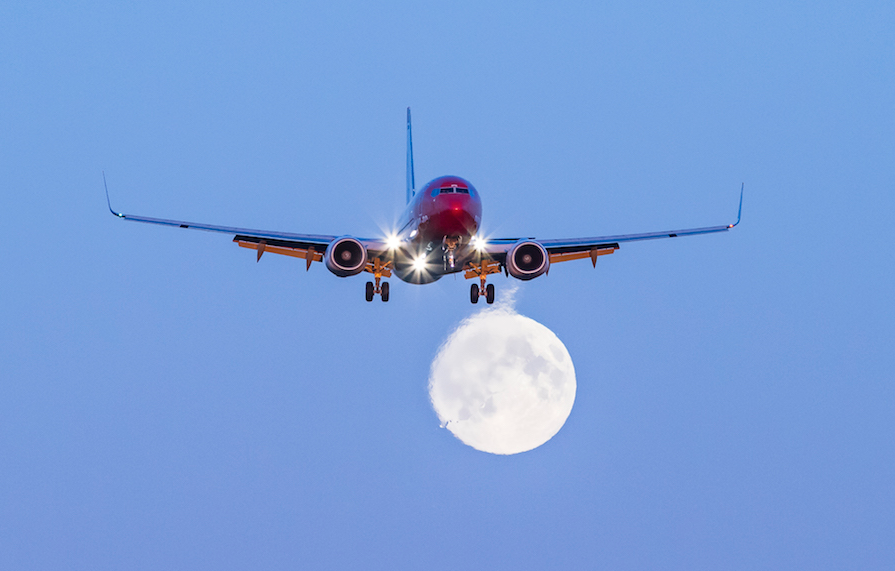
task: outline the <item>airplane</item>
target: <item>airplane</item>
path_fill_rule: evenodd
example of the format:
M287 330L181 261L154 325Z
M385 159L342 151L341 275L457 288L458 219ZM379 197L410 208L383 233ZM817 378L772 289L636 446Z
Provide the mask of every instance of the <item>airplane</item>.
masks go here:
M552 264L579 259L590 259L595 268L598 257L614 253L622 243L655 239L725 232L737 226L741 218L744 183L741 187L737 221L727 225L656 232L566 239L541 239L522 237L491 239L480 235L482 215L482 199L479 192L469 181L457 176L439 176L416 190L414 175L410 108L407 108L406 196L407 206L394 233L378 238L290 233L239 228L123 214L112 209L104 172L103 177L109 211L118 218L131 221L230 234L238 246L256 251L256 262L267 252L304 259L308 271L314 262L322 262L329 271L340 277L350 277L366 272L374 278L366 282L365 297L369 303L377 295L386 303L390 296L389 282L382 279L395 275L404 282L415 284L431 283L449 274L463 273L466 279L479 279L470 287L470 302L476 304L482 296L489 305L495 300L495 286L487 281L488 276L502 272L505 276L527 281L547 274Z

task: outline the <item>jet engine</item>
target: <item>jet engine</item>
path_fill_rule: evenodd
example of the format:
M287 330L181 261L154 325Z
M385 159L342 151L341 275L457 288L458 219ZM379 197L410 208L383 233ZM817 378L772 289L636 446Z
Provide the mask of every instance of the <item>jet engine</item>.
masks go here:
M506 267L509 274L518 279L523 280L529 280L537 277L545 273L549 268L550 260L548 252L540 243L530 240L519 240L507 254L506 263Z
M334 274L340 277L352 276L362 272L367 265L367 253L363 244L353 237L343 236L332 241L327 247L323 257L326 268Z

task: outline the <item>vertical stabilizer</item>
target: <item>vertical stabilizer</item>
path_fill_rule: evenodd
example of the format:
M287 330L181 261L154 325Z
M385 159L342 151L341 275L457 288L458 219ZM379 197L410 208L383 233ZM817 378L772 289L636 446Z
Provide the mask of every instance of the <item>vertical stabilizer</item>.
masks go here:
M408 204L413 196L415 188L413 161L413 159L411 125L411 112L409 106L407 109L407 142L406 175L406 200Z

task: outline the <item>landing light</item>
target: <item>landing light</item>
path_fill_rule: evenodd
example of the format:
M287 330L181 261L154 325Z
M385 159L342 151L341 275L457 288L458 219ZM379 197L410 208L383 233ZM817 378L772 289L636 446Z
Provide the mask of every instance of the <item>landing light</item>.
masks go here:
M396 235L392 234L386 237L386 245L388 250L394 250L398 248L400 244L399 238Z
M414 259L412 263L413 270L421 271L425 269L426 263L426 256L419 256Z
M484 251L487 245L486 241L476 236L473 236L470 241L470 245L477 251L480 252Z

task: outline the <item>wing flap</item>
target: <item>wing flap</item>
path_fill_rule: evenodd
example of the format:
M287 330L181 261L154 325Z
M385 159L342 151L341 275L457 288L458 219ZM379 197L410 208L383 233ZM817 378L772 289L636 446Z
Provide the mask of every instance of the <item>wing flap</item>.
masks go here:
M619 248L618 244L610 244L592 248L585 250L578 250L562 252L550 252L549 256L551 264L567 261L590 258L595 267L598 256L613 254Z
M252 236L236 235L233 240L238 246L258 251L256 261L260 261L263 254L268 252L302 259L306 259L306 270L309 270L312 262L322 262L325 248L311 243L293 241L260 239ZM391 277L392 260L384 260L372 249L368 245L368 252L372 252L371 258L363 270L380 277ZM371 241L372 246L376 246L379 242Z
M307 261L307 270L313 261L321 262L324 254L313 245L294 243L278 240L273 240L269 241L240 235L234 237L233 241L239 246L245 248L257 250L257 261L260 261L263 254L267 252L304 259Z

